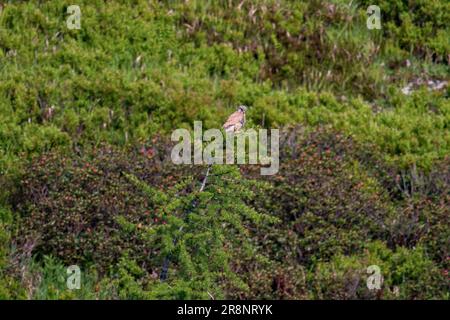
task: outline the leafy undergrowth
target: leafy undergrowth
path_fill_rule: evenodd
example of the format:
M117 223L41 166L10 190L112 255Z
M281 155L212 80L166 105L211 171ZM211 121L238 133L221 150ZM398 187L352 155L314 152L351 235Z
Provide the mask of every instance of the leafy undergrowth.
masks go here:
M69 30L66 25L68 1L58 1L4 1L0 8L0 257L0 298L74 299L79 298L264 298L287 299L322 298L448 298L450 177L449 28L449 3L445 1L380 1L382 30L366 29L368 1L317 0L313 1L210 1L78 0L82 15L80 30ZM227 116L239 104L249 105L246 127L284 128L280 174L263 180L252 167L213 167L204 192L199 192L207 167L183 167L171 165L169 135L175 128L192 128L193 121L203 121L203 128L220 128ZM65 266L80 263L85 279L82 291L69 291L64 284ZM379 291L367 291L365 269L369 263L380 265L386 283ZM168 282L158 280L165 257L171 257ZM427 81L448 82L438 90L431 90ZM406 96L401 89L414 82L413 92ZM187 210L191 220L183 219Z
M143 148L121 151L105 145L81 155L50 154L35 158L29 165L29 175L22 180L22 186L13 197L15 210L22 212L15 242L18 250L11 256L16 265L9 268L17 281L37 281L29 297L66 298L127 298L131 299L180 298L300 299L313 298L445 298L448 264L448 177L448 164L443 164L439 175L416 176L411 180L400 170L390 166L350 138L325 127L312 131L297 127L284 130L282 135L281 164L279 175L262 179L257 166L242 167L242 174L233 166L212 166L204 190L200 191L207 167L176 166L162 156L171 145L157 139ZM89 290L72 294L61 286L49 289L51 275L74 263L87 272ZM381 290L367 290L365 268L373 264L379 265L386 280ZM165 259L169 260L168 281L160 281ZM44 269L33 268L40 260ZM18 271L24 268L28 271L24 276ZM48 270L47 263L55 266Z
M266 128L301 122L312 125L323 123L331 124L363 141L375 142L387 158L407 166L414 163L427 170L436 159L442 159L449 151L449 116L448 87L436 92L423 88L410 96L404 96L399 89L415 78L448 80L448 37L442 37L448 30L448 4L437 1L420 2L412 15L406 5L382 3L382 8L389 11L381 31L367 30L365 9L362 4L349 6L340 1L270 1L256 5L238 1L210 4L199 1L176 1L165 4L154 1L78 1L82 12L82 29L67 30L65 10L70 2L6 2L0 17L0 77L0 173L12 175L21 170L16 161L50 150L73 146L98 145L105 142L121 146L143 141L156 133L170 133L174 128L191 127L194 120L204 121L204 128L219 127L228 113L239 104L250 105L249 121ZM408 58L413 66L404 67Z

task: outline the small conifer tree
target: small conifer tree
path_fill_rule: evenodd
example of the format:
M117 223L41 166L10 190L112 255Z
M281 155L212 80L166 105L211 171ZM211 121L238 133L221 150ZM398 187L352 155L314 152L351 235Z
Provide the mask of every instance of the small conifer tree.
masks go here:
M128 176L131 180L138 184L163 213L165 223L147 229L142 227L150 245L159 247L162 269L168 268L168 281L155 282L151 289L155 298L225 298L224 284L244 290L246 286L239 275L234 273L230 267L231 259L237 259L236 252L243 258L263 259L251 239L249 226L257 227L263 224L276 222L278 220L270 215L258 213L246 204L254 196L250 188L259 182L243 179L237 166L209 166L202 183L194 181L191 176L170 189L162 191L154 188L140 181L135 176ZM189 186L194 186L189 193Z

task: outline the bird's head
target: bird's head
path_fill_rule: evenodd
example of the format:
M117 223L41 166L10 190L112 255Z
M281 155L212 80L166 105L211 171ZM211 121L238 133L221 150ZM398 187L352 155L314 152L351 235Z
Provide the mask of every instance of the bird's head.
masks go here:
M242 105L238 107L238 111L240 111L244 113L246 112L247 108L246 106Z

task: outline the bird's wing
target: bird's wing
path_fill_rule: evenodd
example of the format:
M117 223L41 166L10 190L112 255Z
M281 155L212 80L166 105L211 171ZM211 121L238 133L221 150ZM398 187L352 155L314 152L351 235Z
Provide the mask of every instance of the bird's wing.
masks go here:
M243 113L237 111L232 114L231 114L223 126L225 128L229 127L241 122L243 119Z

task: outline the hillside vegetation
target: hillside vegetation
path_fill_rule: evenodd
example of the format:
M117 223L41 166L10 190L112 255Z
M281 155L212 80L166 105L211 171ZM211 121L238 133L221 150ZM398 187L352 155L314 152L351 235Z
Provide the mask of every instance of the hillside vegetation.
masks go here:
M446 1L356 1L326 0L303 1L273 0L165 1L117 0L33 1L1 1L0 17L0 299L449 299L450 233L450 69L450 3ZM194 121L203 121L203 128L220 128L228 116L240 104L248 105L246 128L281 128L280 172L264 178L256 166L216 165L209 169L205 166L174 165L170 158L170 133L177 128L192 129ZM81 290L68 290L66 267L77 264L82 270ZM366 284L368 266L378 265L384 278L381 289L369 290ZM382 29L369 30L366 25L368 5L380 6ZM75 4L81 8L81 28L70 30L66 24L68 6ZM167 265L167 280L159 280Z

